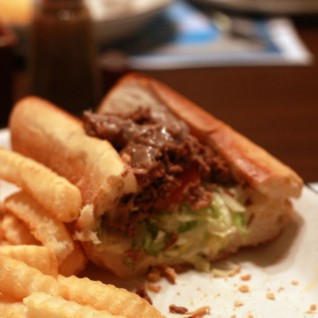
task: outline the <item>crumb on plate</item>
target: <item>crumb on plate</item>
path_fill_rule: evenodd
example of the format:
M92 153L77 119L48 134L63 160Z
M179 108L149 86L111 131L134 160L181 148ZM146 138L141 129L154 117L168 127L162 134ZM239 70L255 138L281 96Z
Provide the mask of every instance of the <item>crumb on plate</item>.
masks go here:
M275 294L273 292L269 292L266 294L266 298L271 300L275 300Z
M179 314L184 314L188 313L188 309L186 307L178 306L173 304L169 306L169 311L170 313Z
M239 278L243 281L247 281L251 280L251 276L252 278L251 274L245 274L243 275Z
M238 300L237 299L234 303L234 307L239 308L237 307L242 307L244 304L242 301Z
M250 289L248 285L242 285L239 287L239 291L243 293L247 293L251 290Z

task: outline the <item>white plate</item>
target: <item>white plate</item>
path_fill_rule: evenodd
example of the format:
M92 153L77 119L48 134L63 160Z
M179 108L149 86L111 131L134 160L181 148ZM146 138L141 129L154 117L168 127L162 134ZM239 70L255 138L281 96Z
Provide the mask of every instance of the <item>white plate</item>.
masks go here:
M318 0L191 0L194 2L204 4L208 4L215 5L230 9L241 11L259 12L263 13L284 14L309 14L318 13Z
M318 237L317 233L318 223L318 195L305 187L301 198L295 201L296 216L294 221L289 225L280 237L273 241L256 248L245 249L223 262L216 264L216 268L223 268L228 265L240 268L240 273L232 277L216 277L211 274L205 274L192 271L178 275L176 284L172 285L164 280L160 281L161 291L157 293L149 293L155 306L167 317L185 317L169 313L169 305L173 304L186 307L191 310L204 306L211 306L211 314L203 317L220 318L228 318L232 317L243 318L251 317L258 318L291 318L318 317ZM89 268L86 272L94 279L99 279L105 282L115 283L120 286L133 286L134 282L115 280L101 270ZM0 145L8 147L9 132L3 129L0 133ZM13 190L5 182L0 182L0 191L2 198ZM244 293L239 290L242 285L248 285L249 292ZM242 281L241 276L249 273L252 277L247 281ZM310 310L313 305L317 306L317 310Z

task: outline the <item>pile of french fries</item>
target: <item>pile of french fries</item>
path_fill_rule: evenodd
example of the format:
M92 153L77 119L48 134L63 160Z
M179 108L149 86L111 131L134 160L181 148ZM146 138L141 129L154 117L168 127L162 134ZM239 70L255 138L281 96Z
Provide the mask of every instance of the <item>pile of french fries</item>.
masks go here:
M36 161L9 150L0 148L0 179L15 184L19 190L8 197L0 204L0 317L15 318L25 317L32 318L48 317L53 318L78 318L139 317L150 318L163 317L156 309L139 296L124 289L85 278L75 276L85 268L87 261L79 243L73 239L73 228L74 222L79 217L82 206L82 200L80 190L67 180Z

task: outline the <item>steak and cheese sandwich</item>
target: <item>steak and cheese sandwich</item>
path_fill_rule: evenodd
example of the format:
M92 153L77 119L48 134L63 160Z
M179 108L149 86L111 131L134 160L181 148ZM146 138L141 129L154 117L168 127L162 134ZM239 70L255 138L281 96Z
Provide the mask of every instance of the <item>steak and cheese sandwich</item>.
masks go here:
M16 105L11 116L10 125L13 149L43 163L78 186L82 193L84 205L77 223L76 238L81 241L89 258L98 265L106 268L123 277L133 276L145 272L150 266L187 264L199 270L209 270L210 262L234 252L241 246L256 245L271 239L279 234L290 218L292 211L292 206L289 199L300 195L303 182L295 172L233 129L159 82L141 75L131 74L122 79L105 98L96 112L86 111L81 121L45 101L32 97L26 98Z

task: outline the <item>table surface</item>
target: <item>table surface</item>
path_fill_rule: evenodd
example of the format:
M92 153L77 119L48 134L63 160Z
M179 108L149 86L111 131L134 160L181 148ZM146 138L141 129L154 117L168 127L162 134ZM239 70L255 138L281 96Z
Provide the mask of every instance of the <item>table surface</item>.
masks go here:
M144 73L164 82L238 130L263 147L297 171L306 182L318 181L318 65L314 62L311 66L239 67L217 67L194 69L183 69L164 71L148 71ZM318 17L306 18L295 20L297 30L301 38L316 58L318 55ZM15 99L19 99L28 94L24 78L20 73L16 81Z
M171 86L216 116L229 124L252 140L260 145L297 171L306 182L318 181L318 65L315 61L311 66L239 67L226 67L156 72L152 71L146 73ZM301 38L317 60L318 54L318 17L310 19L306 18L296 19L295 24Z

